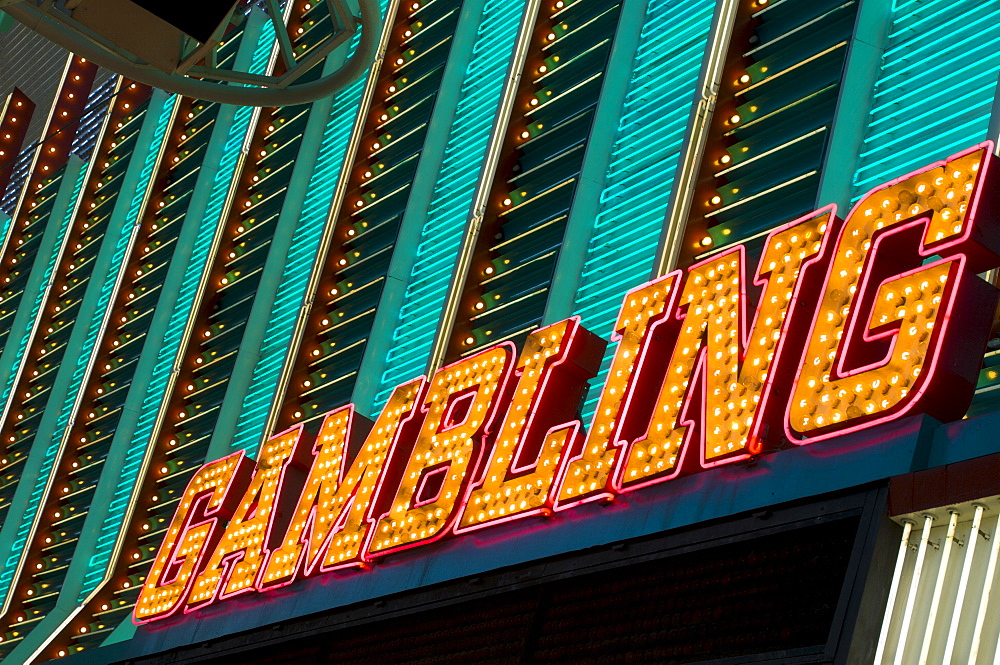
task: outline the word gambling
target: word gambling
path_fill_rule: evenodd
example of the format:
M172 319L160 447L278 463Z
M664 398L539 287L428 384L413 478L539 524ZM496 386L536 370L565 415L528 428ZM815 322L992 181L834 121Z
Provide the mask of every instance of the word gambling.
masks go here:
M600 373L606 342L572 318L530 332L519 354L511 342L502 343L396 387L373 424L346 405L327 414L315 439L300 424L265 441L255 463L241 451L204 465L193 475L181 499L135 606L134 621L141 624L197 609L240 594L264 592L302 578L346 567L366 568L377 557L514 520L543 516L788 447L809 444L919 413L945 421L961 418L970 404L997 303L997 290L977 275L1000 265L1000 224L995 217L1000 189L992 143L985 143L879 187L862 197L843 221L830 205L768 233L754 273L748 274L747 248L740 244L627 292L610 341L615 345L589 428L582 425L578 412L589 382ZM754 312L747 295L750 280L758 294Z

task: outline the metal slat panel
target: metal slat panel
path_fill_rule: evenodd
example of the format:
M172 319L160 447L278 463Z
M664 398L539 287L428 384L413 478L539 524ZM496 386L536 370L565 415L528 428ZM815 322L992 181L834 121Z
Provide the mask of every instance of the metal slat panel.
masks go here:
M491 0L486 3L473 52L462 87L456 113L428 213L415 251L416 255L404 298L398 309L398 324L394 329L392 349L385 360L375 399L375 407L380 408L396 385L425 371L427 360L437 332L441 311L451 280L454 264L466 222L474 211L470 210L496 111L520 18L520 5Z
M604 336L609 335L621 302L623 284L638 285L651 276L658 248L652 238L659 236L673 190L698 83L712 22L714 3L703 0L663 0L649 3L606 178L574 308L587 328ZM601 385L610 365L612 346L593 385ZM597 394L590 395L584 405L584 417L588 419L596 406Z

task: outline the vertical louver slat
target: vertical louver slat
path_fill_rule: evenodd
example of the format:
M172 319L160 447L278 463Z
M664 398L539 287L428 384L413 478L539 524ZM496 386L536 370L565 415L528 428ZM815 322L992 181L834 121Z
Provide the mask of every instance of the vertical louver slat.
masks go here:
M396 385L424 372L437 329L463 232L463 225L469 214L500 97L522 14L522 5L498 0L486 0L479 29L459 95L456 112L427 213L415 246L415 258L408 272L406 289L398 308L398 318L388 326L393 329L391 348L368 368L376 384L374 404L376 412Z
M974 665L996 662L1000 621L997 604L998 564L1000 560L1000 525L989 509L992 498L974 502L966 502L894 517L903 526L879 637L875 646L873 665L888 665L898 663L967 663Z
M171 301L173 294L162 293L169 266L176 260L181 231L192 224L200 229L186 273L200 275L204 258L196 258L208 250L220 212L204 212L204 202L198 204L202 214L192 213L192 199L200 188L230 180L235 154L226 154L218 172L203 183L201 177L215 132L221 131L232 139L222 152L238 153L238 143L252 112L242 108L236 121L231 114L225 119L222 105L184 98L179 99L150 194L143 210L139 232L105 338L104 351L91 382L98 401L115 411L114 419L120 418L154 317L163 300ZM134 446L125 463L126 477L133 480L145 468L146 476L137 479L142 485L136 519L130 524L108 577L86 574L80 601L87 601L72 623L65 625L51 648L74 652L99 645L115 627L127 618L176 501L189 476L203 462L206 452L204 445L175 446L172 439L156 448L143 466L144 446ZM193 289L183 288L174 312L186 317L192 305ZM223 46L222 57L235 59L243 37L239 30ZM184 323L176 321L162 348L173 352ZM116 431L101 422L100 440L109 446ZM147 396L162 401L165 386L160 383L150 387ZM226 192L217 186L208 205L220 204ZM96 546L102 551L111 550L112 540L100 538ZM92 422L80 438L95 435ZM155 418L157 407L151 406L148 416ZM115 507L120 510L126 507L117 499ZM175 498L160 503L161 496ZM134 438L145 440L140 432Z
M514 107L468 277L465 284L447 358L467 355L505 339L519 340L540 324L583 161L621 8L618 0L585 1L542 2L515 98Z
M336 217L324 263L318 265L317 289L304 334L294 361L296 370L279 421L278 430L297 421L311 419L349 401L390 264L422 148L461 9L461 0L432 0L424 3L403 2L397 15L367 113L358 150L348 174L349 184Z

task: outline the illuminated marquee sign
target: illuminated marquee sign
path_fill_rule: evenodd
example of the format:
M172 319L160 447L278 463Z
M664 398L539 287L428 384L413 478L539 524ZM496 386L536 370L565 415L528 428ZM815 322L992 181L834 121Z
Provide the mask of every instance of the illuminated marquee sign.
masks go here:
M261 592L337 568L366 566L371 559L503 522L556 512L792 445L807 444L922 412L944 421L960 418L969 406L998 295L977 273L1000 266L999 179L989 142L870 191L842 221L832 205L770 232L753 273L742 245L627 292L611 339L616 348L591 423L586 429L576 415L590 380L597 375L606 343L571 318L531 332L519 354L509 341L396 387L374 424L358 415L350 404L327 414L315 440L297 426L266 441L255 464L240 452L202 466L187 486L137 602L133 619L142 624L241 594ZM755 311L748 300L751 283L758 295Z

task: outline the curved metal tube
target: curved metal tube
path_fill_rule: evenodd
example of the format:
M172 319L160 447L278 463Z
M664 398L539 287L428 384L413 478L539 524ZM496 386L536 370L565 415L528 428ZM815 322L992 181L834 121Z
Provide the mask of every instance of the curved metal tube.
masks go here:
M283 106L311 102L326 96L357 79L372 62L377 45L381 17L377 0L359 0L361 19L361 34L356 52L338 70L315 81L291 85L284 89L242 86L213 83L197 79L172 75L138 66L116 57L83 37L68 30L28 3L17 3L3 7L3 11L32 30L76 54L130 79L188 97L235 105L252 106Z

